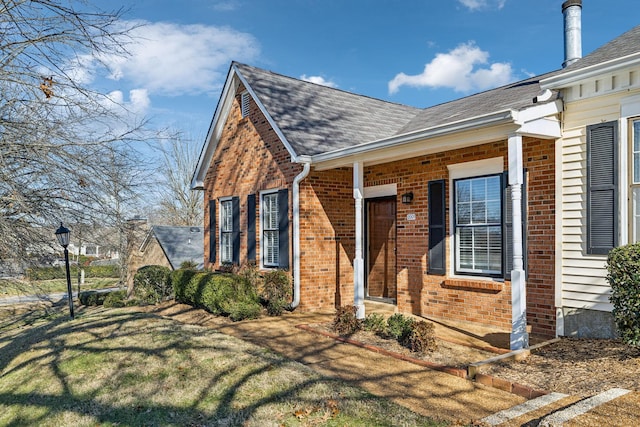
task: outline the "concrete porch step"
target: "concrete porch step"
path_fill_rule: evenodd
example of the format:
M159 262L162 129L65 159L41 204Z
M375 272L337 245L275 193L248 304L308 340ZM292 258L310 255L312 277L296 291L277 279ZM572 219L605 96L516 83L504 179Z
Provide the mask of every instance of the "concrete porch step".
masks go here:
M502 426L502 427L527 425L548 427L561 426L577 417L585 414L601 405L605 404L625 395L631 391L619 388L614 388L585 399L574 396L570 396L560 393L551 393L528 401L521 404L486 417L481 420L485 424L493 426Z

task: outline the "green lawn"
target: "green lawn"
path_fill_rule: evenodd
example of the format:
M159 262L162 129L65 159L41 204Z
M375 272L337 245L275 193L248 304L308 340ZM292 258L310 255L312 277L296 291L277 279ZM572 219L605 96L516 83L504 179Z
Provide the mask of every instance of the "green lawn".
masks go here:
M182 324L167 318L138 312L135 307L126 309L82 308L74 320L68 320L62 307L58 312L55 307L38 312L20 312L13 309L0 310L0 425L88 426L143 425L304 426L431 426L437 424L398 405L341 382L320 376L307 367L254 345L203 327Z
M33 281L4 280L0 281L0 297L7 296L30 295L42 295L52 293L67 292L67 284L66 279L55 279L51 280ZM100 289L118 286L119 278L86 278L84 283L81 287L81 291L87 290ZM78 287L77 278L71 277L72 291L77 293Z

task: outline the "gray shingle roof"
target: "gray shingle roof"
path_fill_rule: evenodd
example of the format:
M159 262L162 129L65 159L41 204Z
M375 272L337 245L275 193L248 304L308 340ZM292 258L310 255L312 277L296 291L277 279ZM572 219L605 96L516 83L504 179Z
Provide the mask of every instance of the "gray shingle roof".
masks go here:
M539 83L541 79L553 75L558 71L544 75L534 77L449 102L424 109L410 122L400 130L399 134L408 133L493 113L509 109L518 110L535 105L532 100L542 92ZM550 101L556 100L553 97Z
M412 119L421 109L388 102L296 79L239 63L234 63L271 116L298 155L314 155L353 145L358 143L386 138L392 136Z
M615 59L620 58L640 52L640 25L630 30L613 40L600 47L569 66L562 70L560 74L577 70L609 61Z
M171 265L175 269L180 268L181 264L186 261L195 263L198 268L202 268L204 261L204 231L202 227L190 226L153 226L151 231L158 241Z

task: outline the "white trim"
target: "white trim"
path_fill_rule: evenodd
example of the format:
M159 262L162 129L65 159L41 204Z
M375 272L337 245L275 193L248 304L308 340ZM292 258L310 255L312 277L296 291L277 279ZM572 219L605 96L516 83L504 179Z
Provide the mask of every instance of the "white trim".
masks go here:
M629 214L631 206L630 205L631 196L629 176L633 171L630 167L632 160L629 148L631 142L629 132L629 120L635 117L640 117L640 95L635 95L620 99L619 141L619 185L620 219L619 242L620 246L628 244L631 240L630 219Z
M223 260L223 237L222 239L223 231L223 212L224 214L223 204L227 203L231 203L231 214L232 228L231 232L233 232L233 197L219 197L218 200L218 231L217 229L218 237L219 262L221 266L224 263L233 263L233 240L231 240L231 251L229 260Z
M382 197L395 196L397 195L397 186L396 182L391 184L388 184L376 186L364 187L364 198L366 199Z
M549 89L558 89L565 88L586 79L608 73L635 66L640 63L640 52L637 52L624 57L614 59L606 62L595 64L589 67L580 68L576 70L564 72L540 81L540 86L542 90Z

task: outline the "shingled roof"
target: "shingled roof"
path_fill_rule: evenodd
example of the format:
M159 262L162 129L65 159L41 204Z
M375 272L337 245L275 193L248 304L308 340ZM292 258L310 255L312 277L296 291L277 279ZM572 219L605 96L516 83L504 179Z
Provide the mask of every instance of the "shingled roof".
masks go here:
M315 155L446 124L510 109L519 110L533 105L533 100L541 91L539 84L540 79L550 76L557 72L535 77L425 109L421 109L388 102L296 79L243 64L234 63L238 70L283 134L297 155Z
M202 268L204 261L204 231L202 227L192 226L153 226L149 233L149 236L155 236L173 269L178 269L183 262L192 262L196 264L197 268Z
M417 108L388 102L292 78L243 64L233 63L248 83L277 125L297 155L313 155L330 151L359 143L387 138L395 134L421 111Z

